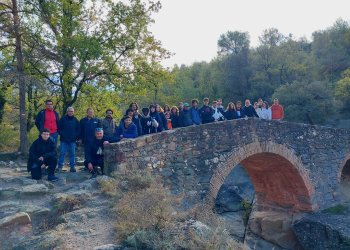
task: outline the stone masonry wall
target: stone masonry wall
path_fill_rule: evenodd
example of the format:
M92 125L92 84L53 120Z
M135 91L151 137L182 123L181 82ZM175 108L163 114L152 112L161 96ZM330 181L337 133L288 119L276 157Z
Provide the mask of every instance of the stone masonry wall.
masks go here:
M189 203L195 203L203 199L211 203L215 200L217 194L226 177L239 162L243 164L251 178L258 197L258 203L262 209L272 206L295 210L309 211L327 207L337 201L336 193L343 164L350 157L350 132L346 130L334 129L280 121L267 121L252 118L221 122L183 128L172 130L128 140L106 146L105 153L106 168L108 173L116 172L121 174L128 169L145 168L163 176L165 182L174 194L185 194Z

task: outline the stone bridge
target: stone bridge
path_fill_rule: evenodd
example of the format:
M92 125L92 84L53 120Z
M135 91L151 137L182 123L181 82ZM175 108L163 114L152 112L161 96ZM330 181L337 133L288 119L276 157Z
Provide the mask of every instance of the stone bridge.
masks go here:
M184 194L186 198L194 203L203 200L213 205L220 188L229 174L237 164L243 165L251 180L255 190L258 208L262 210L271 209L279 209L297 212L302 211L313 211L332 206L338 201L337 192L344 166L350 164L350 131L281 121L268 121L252 118L227 121L176 129L107 145L105 152L105 160L108 173L116 172L123 173L126 169L147 168L163 176L165 184L169 186L172 192L176 194Z

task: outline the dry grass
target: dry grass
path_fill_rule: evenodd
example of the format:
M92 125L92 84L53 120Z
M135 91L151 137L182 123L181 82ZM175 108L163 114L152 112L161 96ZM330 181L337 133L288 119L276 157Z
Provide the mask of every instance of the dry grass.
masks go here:
M75 196L71 195L68 195L60 197L58 199L54 200L53 206L55 209L58 215L62 215L72 211L79 208L81 206L81 202Z
M98 178L97 181L99 185L99 187L102 193L103 193L110 196L115 196L117 193L117 182L116 180L111 178L107 179L103 178Z
M115 225L119 241L137 249L236 249L237 244L231 239L227 231L224 229L223 224L211 210L203 206L199 206L189 211L184 211L180 209L178 197L171 195L170 191L163 186L161 180L146 172L129 173L127 176L120 176L118 181L121 192L115 207L117 220Z

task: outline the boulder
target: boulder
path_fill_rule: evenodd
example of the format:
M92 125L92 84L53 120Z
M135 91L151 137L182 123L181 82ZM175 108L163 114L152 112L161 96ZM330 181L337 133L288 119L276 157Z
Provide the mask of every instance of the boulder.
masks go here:
M282 248L278 246L277 245L267 241L256 235L251 232L248 232L245 237L245 240L243 245L243 249L248 250L282 250Z
M286 213L272 212L254 212L251 216L249 223L249 230L260 237L266 240L283 248L288 249L298 249L299 245L295 235L292 229L292 216Z
M311 214L304 214L301 218L294 221L293 226L293 230L298 240L305 250L328 249L350 249L350 220L349 215L341 215L321 213L315 213Z
M0 231L7 229L8 229L11 231L15 230L17 226L30 226L31 224L31 220L30 216L27 213L21 212L6 217L1 219L0 222Z
M49 192L49 188L46 185L42 184L31 184L33 185L28 185L21 188L21 195L29 195L27 196L36 195L41 195L45 194Z
M246 227L243 218L242 212L226 212L228 213L223 213L220 218L222 218L225 224L225 227L228 231L230 235L240 242L243 242L244 238L245 229Z
M95 250L119 250L124 249L124 247L119 245L111 244L107 244L105 245L97 246L92 249Z
M237 211L244 210L243 201L250 203L254 197L254 189L248 175L244 169L242 165L237 165L232 171L226 178L224 183L221 187L217 196L215 207L216 212L220 213L229 212L233 212Z

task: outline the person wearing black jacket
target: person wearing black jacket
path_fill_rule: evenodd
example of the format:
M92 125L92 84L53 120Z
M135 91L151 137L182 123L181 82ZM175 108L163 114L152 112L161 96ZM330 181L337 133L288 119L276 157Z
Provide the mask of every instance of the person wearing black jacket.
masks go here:
M145 107L141 109L143 110L142 111L141 118L140 120L143 133L143 135L149 134L152 133L152 120L149 114L150 113L149 108Z
M242 113L243 111L244 116L251 117L255 117L259 118L258 114L257 114L255 109L251 104L249 99L248 99L245 101L245 105L242 109Z
M60 138L61 143L60 144L60 154L58 162L58 170L61 171L63 167L64 163L64 159L67 152L69 152L70 164L70 172L76 172L75 165L75 154L76 142L79 138L80 134L80 125L78 119L74 115L74 107L68 107L66 115L61 118L59 122L58 131Z
M162 126L162 131L164 130L168 130L168 126L167 123L168 125L167 118L166 119L165 115L160 105L158 104L156 104L156 112L158 112L161 122L159 125Z
M34 141L29 150L29 155L27 167L28 172L32 172L31 173L32 178L37 180L42 178L42 170L48 165L48 180L53 182L59 179L54 175L57 162L56 147L54 141L50 137L50 130L45 128L40 131L40 135L38 139Z
M203 101L204 104L203 105L200 109L199 111L201 116L202 122L202 124L210 123L215 121L214 116L213 118L214 111L209 105L209 98L204 98Z
M179 115L179 111L177 107L175 106L174 105L171 109L170 117L172 125L173 130L175 128L181 127L180 126Z
M101 174L104 174L104 145L109 143L109 139L105 137L104 138L103 129L101 128L96 128L95 131L95 135L92 141L88 144L86 157L85 166L91 173L92 174L92 178L96 177L99 172L97 167L101 167Z
M227 107L226 111L225 111L224 115L227 120L230 120L237 119L237 113L234 103L230 102Z
M90 144L94 142L95 136L95 129L98 128L102 128L100 120L94 117L94 111L92 108L88 108L87 111L87 115L86 117L81 119L80 122L80 135L79 137L81 141L84 146L84 155L85 161L84 161L86 164L87 151L89 147Z

